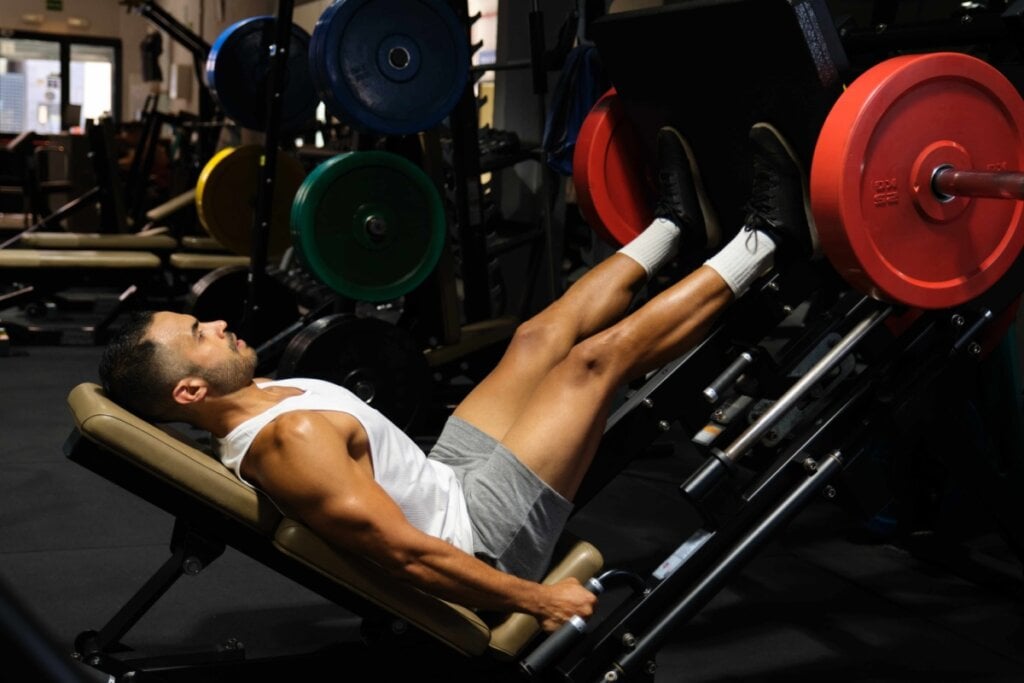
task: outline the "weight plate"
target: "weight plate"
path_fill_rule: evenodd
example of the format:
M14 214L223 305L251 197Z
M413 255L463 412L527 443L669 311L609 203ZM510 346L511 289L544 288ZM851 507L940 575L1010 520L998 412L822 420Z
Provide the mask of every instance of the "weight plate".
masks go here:
M266 278L267 286L265 300L261 305L253 329L243 330L246 302L249 297L249 267L240 265L222 267L209 272L193 284L186 299L185 311L202 321L225 320L228 324L228 329L240 334L251 347L256 348L299 319L301 315L295 294L283 284L272 278Z
M276 378L305 377L326 380L345 387L386 416L400 428L408 430L424 415L431 387L430 371L422 351L404 329L380 319L369 317L360 318L349 314L334 314L315 320L291 339L283 353L277 369Z
M651 163L645 156L634 127L625 114L623 105L613 87L599 99L585 118L579 132L573 158L573 179L579 208L586 222L600 237L613 246L622 246L629 242L651 223L656 192Z
M420 285L437 264L444 246L446 227L444 208L434 183L424 172L402 156L382 151L342 153L318 165L303 182L292 205L291 222L292 241L297 257L310 272L334 291L354 300L381 301L395 299L408 293Z
M1024 102L1011 82L993 66L963 53L942 52L894 57L867 70L846 89L827 116L814 151L811 172L811 201L822 247L830 262L854 287L874 297L926 309L947 308L975 298L999 280L1016 259L1024 245L1023 202L1011 200L963 197L941 198L931 189L932 173L945 164L962 171L1018 170L1024 168Z
M262 145L244 145L236 148L225 148L213 155L204 167L198 179L195 197L196 207L200 222L208 233L227 249L239 255L251 256L255 210L265 149ZM304 168L296 158L282 152L277 153L277 172L274 178L274 197L271 205L270 230L267 243L267 255L274 258L280 257L290 245L289 208L305 176Z
M239 125L253 130L266 131L268 114L272 48L276 35L276 18L272 16L256 16L236 22L222 32L211 47L205 66L207 84L226 115ZM295 131L312 122L319 101L310 71L309 52L310 34L293 24L286 59L286 70L281 105L280 130Z
M309 52L310 70L317 94L330 112L340 120L362 130L384 134L408 134L430 129L447 117L467 88L470 60L467 28L444 0L337 0L321 13L312 33Z

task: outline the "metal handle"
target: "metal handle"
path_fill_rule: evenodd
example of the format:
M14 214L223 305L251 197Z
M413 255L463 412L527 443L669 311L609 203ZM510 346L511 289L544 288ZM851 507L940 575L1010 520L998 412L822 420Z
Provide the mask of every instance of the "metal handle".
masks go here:
M531 653L520 662L520 666L523 672L530 676L545 670L555 663L566 651L582 637L585 632L586 626L585 620L578 616L574 615L536 647ZM598 596L605 588L599 579L591 577L583 586L591 592Z

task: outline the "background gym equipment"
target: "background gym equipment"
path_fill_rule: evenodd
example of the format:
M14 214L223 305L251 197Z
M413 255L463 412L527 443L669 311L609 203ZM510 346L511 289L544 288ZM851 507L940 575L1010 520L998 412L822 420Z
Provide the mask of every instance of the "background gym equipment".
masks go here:
M444 0L336 0L323 11L312 33L309 50L310 71L317 92L330 113L342 121L366 131L389 135L416 133L434 127L447 117L466 89L470 64L466 26Z
M419 286L437 265L446 240L446 217L440 197L431 178L405 158L392 153L367 151L342 154L320 164L304 180L291 206L291 232L297 258L315 276L338 293L355 300L378 302L401 297Z
M265 157L264 145L249 144L236 147L227 147L216 153L203 168L196 187L195 203L200 222L208 234L233 253L251 257L253 247L252 224L254 219L256 199L260 186L260 176ZM290 245L289 218L290 207L305 177L305 169L295 157L286 153L278 153L277 158L267 244L267 256L279 259Z
M206 62L205 75L212 93L226 114L239 125L254 130L265 131L269 123L267 116L268 85L271 47L275 45L275 16L255 16L236 22L223 31L212 45ZM286 78L280 122L281 131L293 132L312 123L319 102L311 79L308 56L311 36L298 26L291 25L291 39L286 48Z

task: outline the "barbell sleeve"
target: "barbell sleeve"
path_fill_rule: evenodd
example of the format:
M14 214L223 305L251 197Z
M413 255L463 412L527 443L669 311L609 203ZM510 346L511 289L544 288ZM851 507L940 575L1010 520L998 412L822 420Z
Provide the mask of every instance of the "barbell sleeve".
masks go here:
M939 167L933 172L932 189L940 198L975 197L1010 199L1024 199L1024 173L1005 171L987 171L959 170L949 166Z

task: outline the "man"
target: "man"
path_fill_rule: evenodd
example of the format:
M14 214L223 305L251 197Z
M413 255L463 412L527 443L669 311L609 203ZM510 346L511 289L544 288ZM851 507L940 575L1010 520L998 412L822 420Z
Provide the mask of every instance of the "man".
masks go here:
M772 126L758 123L750 130L755 174L747 226L703 265L623 318L648 278L681 248L705 248L718 240L717 227L686 141L670 127L658 134L660 198L654 222L633 241L589 271L559 299L518 328L501 361L456 408L428 457L388 419L339 386L316 380L253 380L257 354L219 322L202 322L181 313L157 312L126 325L104 354L99 372L109 396L129 409L156 420L184 421L210 432L217 440L219 458L245 482L267 494L284 512L304 522L330 544L370 557L385 571L439 597L474 608L534 615L545 630L553 630L573 615L590 618L596 598L572 578L548 587L536 582L546 570L555 543L569 515L572 499L595 453L617 388L681 355L702 337L723 309L772 267L775 249L810 255L813 246L803 174L792 150Z

